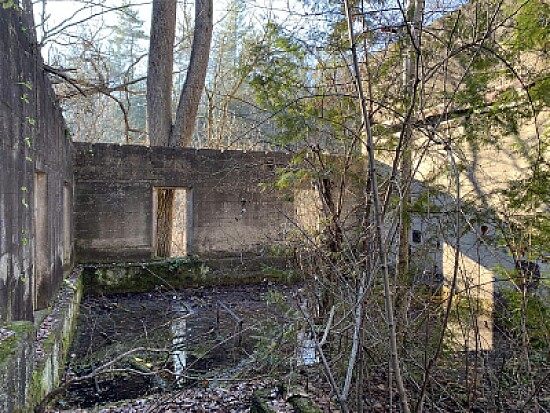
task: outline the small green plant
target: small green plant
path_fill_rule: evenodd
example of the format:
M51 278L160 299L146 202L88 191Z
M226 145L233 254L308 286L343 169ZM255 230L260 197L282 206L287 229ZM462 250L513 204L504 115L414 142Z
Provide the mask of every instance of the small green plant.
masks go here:
M0 1L2 4L2 8L5 9L9 9L14 8L15 10L17 6L15 4L14 0L0 0Z
M21 85L28 89L29 90L33 90L33 87L31 82L29 81L25 81L27 82L18 82L17 84Z
M186 257L178 257L176 258L168 260L168 264L167 268L169 271L173 271L178 270L179 267L190 262L190 260Z
M205 277L211 270L210 266L209 268L205 263L202 263L200 269L200 271L201 277Z
M530 339L530 344L537 349L547 348L550 342L550 326L547 321L550 317L550 305L544 298L534 294L528 294L524 297L520 291L507 289L501 292L501 298L497 313L497 323L507 330L511 335L519 337L521 333L522 307L525 307L525 322L527 333ZM525 305L522 301L525 300Z

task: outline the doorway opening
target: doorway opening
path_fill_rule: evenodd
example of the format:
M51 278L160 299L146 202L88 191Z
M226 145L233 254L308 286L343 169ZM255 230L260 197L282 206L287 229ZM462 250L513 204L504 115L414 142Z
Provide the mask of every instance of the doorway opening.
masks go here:
M48 298L46 292L48 288L49 272L50 270L49 257L48 215L47 217L48 205L47 177L46 173L36 171L34 178L34 221L35 225L34 242L34 307L36 311L47 307L48 303Z
M69 266L71 259L71 226L72 196L72 192L71 187L69 183L64 183L63 188L63 266Z
M191 251L192 227L192 190L188 188L170 188L156 187L153 191L153 201L154 209L153 218L154 222L153 229L153 255L159 257L179 257L188 255Z

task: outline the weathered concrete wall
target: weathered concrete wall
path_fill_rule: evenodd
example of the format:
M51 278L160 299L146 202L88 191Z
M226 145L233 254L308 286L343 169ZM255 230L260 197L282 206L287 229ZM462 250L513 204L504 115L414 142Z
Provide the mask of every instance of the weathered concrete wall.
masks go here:
M29 321L19 321L6 326L11 335L8 339L0 341L0 411L10 413L25 406L27 393L32 375L34 363L33 358L33 324Z
M283 240L289 225L284 214L294 215L294 203L284 200L284 193L264 189L262 183L274 183L277 168L287 166L290 159L289 154L254 152L202 150L124 145L75 143L75 231L77 259L82 262L95 262L150 259L153 255L154 187L188 187L192 211L189 239L189 253L204 256L228 256L258 250L264 246Z
M53 91L43 68L43 62L34 37L32 15L28 2L23 2L21 8L0 8L0 139L0 324L16 320L32 320L33 309L44 308L57 290L63 277L63 267L70 267L72 180L72 148L70 140L66 134L64 122ZM40 191L36 192L35 173L40 173ZM40 229L36 229L35 220L37 216L42 220ZM38 246L36 240L37 234L42 241ZM67 239L64 246L64 232ZM38 255L40 263L35 262Z
M58 385L65 366L65 360L77 317L82 292L81 269L77 269L68 277L56 296L55 304L46 312L42 312L41 321L35 330L32 322L16 322L5 326L5 330L11 334L8 339L0 341L0 409L1 413L24 412L29 412L51 391Z

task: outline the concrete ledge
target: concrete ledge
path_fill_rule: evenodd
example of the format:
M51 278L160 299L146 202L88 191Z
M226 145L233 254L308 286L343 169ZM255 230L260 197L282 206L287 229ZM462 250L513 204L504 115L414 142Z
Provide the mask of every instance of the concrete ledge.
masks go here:
M106 264L87 264L84 268L83 279L85 292L91 294L133 293L153 291L160 289L170 290L174 289L193 288L203 286L223 286L249 284L257 283L266 280L277 282L290 282L296 280L296 274L288 257L234 257L210 259L202 259L185 257L158 261L118 263Z
M27 404L29 410L37 404L51 391L59 384L64 369L66 356L70 345L79 310L80 301L82 296L82 280L81 275L82 269L78 268L63 283L52 309L42 322L37 330L34 345L34 358L35 364L32 375Z

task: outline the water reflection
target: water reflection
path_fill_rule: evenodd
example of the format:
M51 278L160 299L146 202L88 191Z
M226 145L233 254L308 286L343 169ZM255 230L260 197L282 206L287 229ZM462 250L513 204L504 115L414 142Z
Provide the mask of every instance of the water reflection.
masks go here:
M192 314L189 309L178 304L174 306L175 315L176 315L171 325L172 337L172 357L174 373L176 378L176 382L179 384L183 383L184 373L187 366L186 338L187 332L187 318Z
M320 363L319 362L319 355L317 354L315 340L310 337L310 335L303 332L299 332L297 336L297 366L308 366Z

